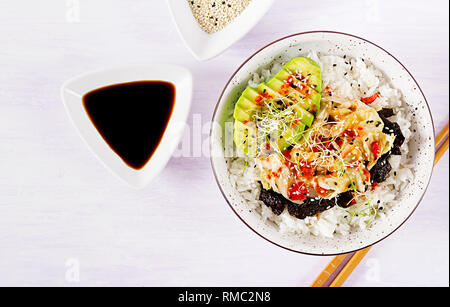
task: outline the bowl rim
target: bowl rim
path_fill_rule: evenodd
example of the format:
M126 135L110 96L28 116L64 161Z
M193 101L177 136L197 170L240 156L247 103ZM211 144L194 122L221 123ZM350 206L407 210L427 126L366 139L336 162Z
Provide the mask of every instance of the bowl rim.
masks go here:
M409 70L392 54L380 46L368 40L361 37L343 32L324 30L318 30L314 31L309 31L292 34L273 41L258 50L245 60L232 75L226 84L215 107L212 118L213 123L226 90L229 86L236 75L252 58L267 48L281 41L294 37L312 34L334 34L346 36L364 41L379 49L395 60L408 74L416 85L424 99L430 115L433 132L433 141L436 137L435 126L430 106L424 93L419 84ZM415 212L422 201L429 187L434 170L434 166L431 171L425 189L417 203L411 212L404 221L401 222L400 225L377 241L364 247L347 252L322 254L305 252L286 247L267 238L249 225L236 211L231 204L224 191L218 179L217 172L215 168L212 154L210 160L211 165L216 182L220 190L228 205L238 218L250 229L260 237L274 245L294 253L312 256L335 256L349 254L357 252L371 247L383 241L392 235L406 223ZM210 141L210 149L212 153L212 136L214 125L212 125L209 133ZM435 151L433 151L432 159L435 160Z

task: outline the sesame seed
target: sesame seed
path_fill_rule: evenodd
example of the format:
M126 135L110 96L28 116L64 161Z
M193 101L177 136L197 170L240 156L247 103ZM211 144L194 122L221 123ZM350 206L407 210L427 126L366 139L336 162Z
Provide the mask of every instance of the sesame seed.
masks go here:
M215 33L223 29L242 13L245 10L252 0L229 0L218 2L215 0L187 0L190 6L193 14L200 26L202 30L209 34Z

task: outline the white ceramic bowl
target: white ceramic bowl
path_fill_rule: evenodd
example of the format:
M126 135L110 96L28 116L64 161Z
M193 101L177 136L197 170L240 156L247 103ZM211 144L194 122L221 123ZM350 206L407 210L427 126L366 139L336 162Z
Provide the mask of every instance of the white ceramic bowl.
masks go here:
M431 114L425 98L418 84L404 66L386 51L372 43L360 38L346 34L331 32L308 32L287 37L272 43L259 51L248 59L236 72L226 86L214 113L213 121L220 125L213 125L211 133L212 166L219 186L224 196L232 209L244 223L260 236L277 245L292 251L314 255L333 255L347 253L365 248L374 244L387 237L400 227L413 213L421 200L428 186L432 172L434 156L434 129ZM338 236L331 238L316 237L311 235L306 236L281 234L275 226L264 222L258 213L249 210L245 201L233 187L230 181L224 154L221 126L229 117L236 101L242 91L246 86L251 74L268 65L277 57L281 56L285 61L300 55L306 55L310 51L317 51L323 54L346 55L354 57L362 57L370 61L389 78L393 86L401 91L410 111L414 113L412 127L416 132L410 143L410 153L415 173L415 182L402 192L400 201L387 214L387 220L378 219L369 230L357 231L346 237Z
M207 34L201 29L191 10L189 3L185 0L167 0L172 17L175 24L180 35L188 48L197 59L201 61L205 61L213 58L220 54L237 42L249 32L254 27L270 8L273 4L275 0L256 0L251 2L244 12L231 23L223 29L213 34Z
M81 136L88 146L104 165L116 175L130 185L136 188L143 188L163 170L175 149L182 135L190 109L193 90L193 79L191 73L185 68L169 65L144 65L142 66L118 68L87 73L67 81L62 88L62 98L69 117ZM140 170L133 169L126 165L120 157L112 150L99 133L89 118L84 108L82 99L85 94L91 91L105 86L143 80L169 81L176 86L176 99L173 111L165 132L159 145L148 163ZM153 114L148 114L150 121Z

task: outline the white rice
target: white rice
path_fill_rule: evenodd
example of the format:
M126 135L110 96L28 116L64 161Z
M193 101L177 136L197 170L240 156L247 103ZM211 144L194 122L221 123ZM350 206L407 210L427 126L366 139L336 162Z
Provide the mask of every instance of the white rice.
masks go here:
M377 211L376 219L384 219L390 208L395 205L400 193L415 177L409 164L408 151L408 144L411 137L411 126L406 107L400 92L392 87L382 73L373 66L362 59L355 59L312 53L307 56L316 61L322 69L324 88L328 86L334 90L335 95L342 98L355 99L362 97L368 97L378 92L382 95L372 106L386 107L394 109L395 115L391 120L399 124L406 139L402 149L402 156L393 156L389 159L393 169L386 181L374 191L366 194L371 203ZM368 203L357 204L346 210L337 206L323 213L318 217L312 217L301 220L290 215L286 210L279 216L275 215L259 198L261 186L258 181L258 172L254 160L250 159L246 167L246 157L231 158L228 164L231 181L243 198L247 201L249 209L258 212L263 220L276 225L281 233L288 233L332 237L336 234L346 235L355 230L369 228L374 219L367 216L354 216L349 212L356 212ZM266 69L254 74L248 85L254 87L270 78L282 69L282 63L274 63L270 69Z

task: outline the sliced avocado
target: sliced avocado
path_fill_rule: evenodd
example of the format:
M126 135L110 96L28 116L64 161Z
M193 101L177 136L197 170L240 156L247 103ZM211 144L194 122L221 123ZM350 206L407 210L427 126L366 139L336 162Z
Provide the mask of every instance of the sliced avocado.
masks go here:
M247 87L244 91L242 95L242 97L244 97L248 99L248 100L252 102L257 106L261 104L262 97L259 94L255 89L251 87Z
M257 106L256 104L245 97L243 96L241 96L235 106L245 110L251 110L257 108Z
M307 100L301 98L299 93L285 83L281 81L276 78L272 78L267 84L271 88L279 92L281 97L286 97L282 100L288 107L292 107L298 115L300 120L307 126L311 126L314 119L314 115L307 111L306 109L313 109L311 102L307 102Z
M236 105L234 112L234 117L237 121L246 122L247 122L253 119L253 117L256 111L253 109L245 109L238 105Z
M303 108L312 113L314 113L319 110L320 110L321 94L316 91L312 89L305 83L299 80L289 73L286 69L282 69L274 78L279 80L285 84L282 88L283 88L283 93L289 92L290 97L293 97L293 100L300 103ZM274 85L283 86L277 82L273 82Z
M304 97L297 91L284 82L276 78L273 78L267 82L267 86L278 92L280 97L288 98L291 102L298 103L299 103L301 107L307 110L311 108L311 103L304 99Z
M258 91L250 87L248 87L243 93L236 104L234 112L234 118L239 121L246 122L253 120L253 116L262 108L261 104L262 98L259 94Z
M271 142L274 146L278 147L278 148L282 153L292 145L295 145L302 137L306 126L302 123L298 122L300 123L293 124L279 135L279 136L274 137L277 139L273 142Z
M283 69L278 73L274 76L274 77L280 80L280 81L287 82L290 84L296 82L296 81L302 84L302 85L306 85L306 84L298 80L289 72L285 69Z
M269 97L268 97L264 94L262 94L262 90L260 91L259 87L257 88L247 87L244 91L236 104L236 107L238 107L244 110L256 110L260 109L265 106L263 100L266 98L271 98Z
M298 57L285 64L284 68L298 79L306 83L310 87L320 93L322 92L322 79L321 68L316 62L311 59L304 57Z
M257 130L255 125L252 121L246 124L235 119L234 128L234 141L238 149L243 153L248 156L254 157L258 154L258 149Z
M236 104L234 114L234 118L239 121L246 122L252 120L254 115L264 107L265 107L263 100L266 99L271 99L278 95L278 94L265 85L261 83L257 88L253 88L249 87L244 91Z
M320 67L312 60L305 58L296 58L285 65L285 69L283 69L273 78L269 82L260 84L255 88L249 87L245 89L235 106L234 113L235 122L234 125L234 141L239 150L248 156L256 157L259 153L259 141L266 142L267 135L258 136L259 130L254 119L256 114L260 114L265 111L284 111L290 109L295 112L295 124L289 123L287 128L285 124L280 125L279 130L274 132L277 137L273 136L272 144L284 152L290 146L298 142L303 136L302 132L313 124L315 111L319 110L320 106L322 85ZM293 114L288 112L288 115L280 114L285 121Z
M301 107L299 104L296 104L292 106L292 107L296 113L297 116L301 123L305 124L307 127L311 127L315 118L315 116Z
M275 111L280 111L285 110L290 108L297 115L295 115L298 120L302 123L309 127L311 126L314 120L315 116L304 109L298 104L297 104L290 102L287 106L285 101L283 102L273 100L270 104L270 108Z
M269 87L264 83L262 83L258 85L256 89L261 96L265 98L275 99L275 98L279 96L279 94L275 91Z
M299 102L302 100L298 92L297 92L287 84L284 82L274 77L267 82L267 86L278 93L280 97L286 97L294 101L295 102Z

